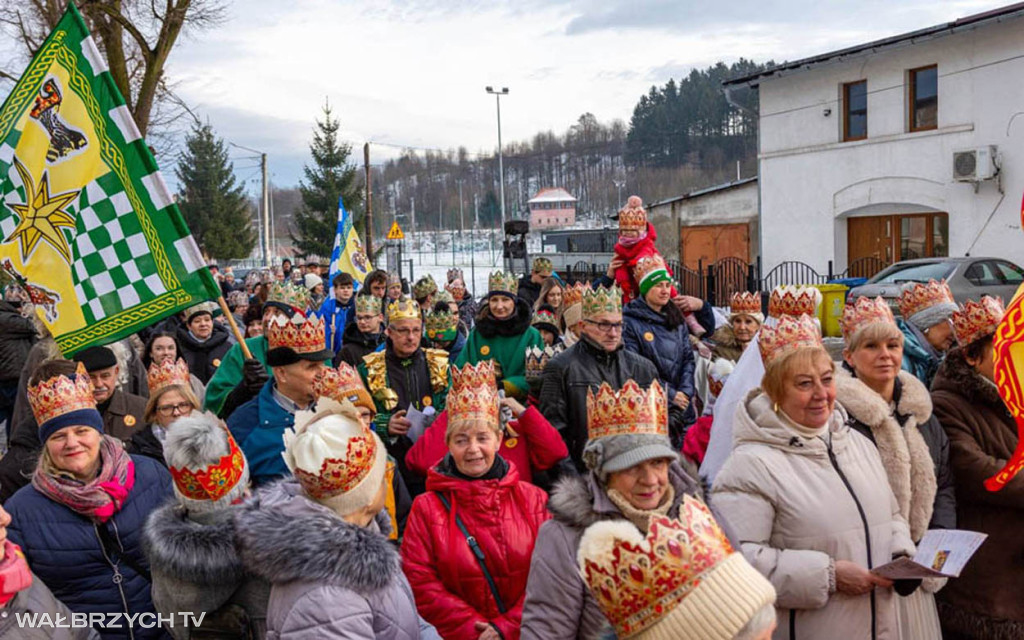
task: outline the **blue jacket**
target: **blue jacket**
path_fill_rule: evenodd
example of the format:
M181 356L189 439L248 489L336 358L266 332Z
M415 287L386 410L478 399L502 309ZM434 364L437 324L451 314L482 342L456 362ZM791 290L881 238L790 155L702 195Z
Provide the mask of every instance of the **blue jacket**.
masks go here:
M688 425L696 420L692 400L695 391L695 360L687 326L683 321L673 329L669 329L666 317L650 308L644 299L639 298L627 304L623 311L623 341L627 349L647 358L654 364L658 371L658 376L666 387L670 410L670 433L674 443L681 447L683 433ZM672 399L678 391L691 399L691 403L685 412L673 408Z
M149 565L140 545L141 534L147 515L172 497L171 478L167 470L152 458L131 455L135 470L135 483L120 511L105 523L95 526L105 528L113 545L120 545L131 564L118 552L110 557L118 565L116 571L105 558L99 535L92 520L45 496L30 484L22 488L3 505L13 519L8 528L8 537L22 548L32 570L73 613L156 613L151 598L150 580L136 572L131 563L148 572ZM158 628L146 629L139 626L137 620L133 630L135 638L167 638L166 632ZM100 631L103 638L129 638L128 622L121 618L121 628ZM119 587L113 580L117 572L124 577ZM127 611L122 603L122 589Z
M927 338L913 326L902 318L898 318L897 323L904 336L903 356L902 369L909 372L924 384L926 388L930 389L931 383L942 361L942 356L927 342Z
M284 450L283 437L284 431L294 425L294 415L280 406L273 396L274 377L270 378L256 397L238 407L227 419L227 426L248 460L250 477L254 486L258 486L275 479L285 476L290 473L281 455Z
M355 294L350 298L347 304L341 306L334 295L330 295L322 304L316 314L325 320L325 329L326 347L336 353L341 349L343 334L346 326L354 321L355 315Z

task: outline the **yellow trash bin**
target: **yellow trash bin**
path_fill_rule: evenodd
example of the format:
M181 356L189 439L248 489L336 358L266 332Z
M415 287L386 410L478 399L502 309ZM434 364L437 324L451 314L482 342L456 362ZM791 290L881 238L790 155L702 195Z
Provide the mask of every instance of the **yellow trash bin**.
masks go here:
M845 304L846 294L849 289L846 285L837 284L814 285L822 293L822 302L818 310L818 318L822 327L823 335L827 337L841 337L841 320Z

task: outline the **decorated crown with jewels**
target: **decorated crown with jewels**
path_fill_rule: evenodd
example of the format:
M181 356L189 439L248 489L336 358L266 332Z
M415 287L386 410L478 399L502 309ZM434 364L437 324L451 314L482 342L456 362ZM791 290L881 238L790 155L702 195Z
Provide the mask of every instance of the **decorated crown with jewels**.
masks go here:
M568 308L576 304L582 304L583 293L591 288L589 283L576 282L572 287L566 287L563 291L563 307Z
M499 416L499 398L493 360L484 360L475 365L467 364L460 368L456 366L451 367L452 384L446 399L446 407L448 412L449 428L457 427L475 421L483 421L489 424L498 424Z
M325 324L323 319L315 316L307 318L299 314L295 314L290 320L278 315L271 319L265 331L269 349L287 347L300 354L314 353L325 349Z
M317 411L301 411L296 414L295 428L286 430L283 437L285 445L285 462L307 494L317 500L324 500L351 491L363 482L372 470L377 459L379 447L383 446L371 430L361 425L358 415L354 413L352 407L336 401L329 397L323 397L317 404ZM302 468L292 450L300 434L320 419L331 414L341 415L359 426L358 433L346 439L344 456L323 458L318 468Z
M936 305L946 303L956 305L951 291L945 280L937 281L931 279L927 284L921 283L916 283L902 291L899 300L899 306L901 317L908 319L919 312Z
M412 289L414 297L417 299L422 299L437 292L438 288L436 283L431 275L426 275L417 280Z
M954 332L958 341L961 346L966 346L982 338L994 334L1005 313L1005 309L1002 300L998 297L983 296L979 302L967 301L960 310L953 313L952 317Z
M518 290L518 282L514 273L499 271L489 274L488 287L490 292L502 292L516 295Z
M314 379L312 387L314 394L318 397L327 397L339 402L346 401L358 406L366 406L370 408L375 406L372 399L356 369L342 360L336 368L324 368Z
M846 305L841 320L841 327L844 340L848 342L859 329L875 323L887 323L895 325L895 318L889 305L880 296L873 299L862 296L855 301Z
M531 321L531 325L535 326L538 324L549 324L557 326L557 320L556 315L547 309L541 309L533 312Z
M387 317L389 324L399 320L410 319L421 319L421 316L419 304L414 300L404 296L388 304L388 313Z
M458 326L459 318L458 314L448 310L442 311L430 311L425 315L424 324L427 337L431 339L441 338L442 339L450 339L452 332L456 331Z
M774 288L769 299L769 316L773 318L780 318L784 316L797 317L802 315L815 316L823 295L817 288L808 286L797 286L785 285Z
M743 291L735 293L731 296L730 303L730 315L760 315L762 311L760 294Z
M821 335L817 325L813 318L805 314L797 318L786 316L782 317L775 327L763 326L758 337L758 345L763 362L766 367L773 361L784 355L805 347L823 347Z
M380 315L382 308L382 299L375 295L357 295L355 298L355 313L365 315Z
M584 318L592 318L602 313L621 313L622 309L622 291L616 284L608 288L600 286L595 289L587 289L583 291L582 298L582 314Z
M644 232L647 228L647 214L642 205L642 200L639 196L633 195L628 198L626 206L619 211L618 217L619 229L620 233L624 231L631 230L639 232Z
M658 254L654 254L639 259L634 267L633 272L635 277L638 282L643 281L646 276L656 271L661 270L667 271L667 267L662 256Z
M186 318L191 318L196 315L205 313L213 316L218 314L220 310L217 304L209 301L205 301L190 307L185 310L185 314Z
M554 269L552 261L550 259L543 257L538 257L533 260L532 267L532 271L542 275L549 275L553 273Z
M614 627L618 638L633 637L656 624L673 610L702 583L702 576L736 553L706 505L690 495L685 495L680 508L678 520L663 516L652 518L647 534L643 536L636 528L626 529L601 523L588 529L579 551L579 565L584 579L605 615ZM619 538L616 533L630 539Z
M96 409L93 393L93 386L84 365L79 361L74 377L59 375L27 388L27 394L33 414L38 424L42 425L52 419L82 409Z
M172 385L191 386L190 373L186 362L181 357L174 361L166 360L159 364L154 362L150 365L147 375L148 390L151 396L164 387Z
M244 456L231 434L225 428L230 452L220 458L217 463L208 466L200 470L191 470L186 467L168 467L178 492L184 497L195 500L216 501L223 497L233 489L242 478L246 463Z
M525 349L525 376L528 382L539 380L549 360L556 355L565 349L564 343L559 343L542 349L536 346L530 346Z
M310 291L303 286L298 286L285 282L275 282L270 283L267 287L267 293L266 304L275 303L288 306L297 311L305 313L310 304Z
M655 380L648 389L642 389L634 380L629 380L616 392L608 383L602 383L596 394L589 388L587 396L587 433L590 440L608 436L646 434L668 436L668 410L665 389Z

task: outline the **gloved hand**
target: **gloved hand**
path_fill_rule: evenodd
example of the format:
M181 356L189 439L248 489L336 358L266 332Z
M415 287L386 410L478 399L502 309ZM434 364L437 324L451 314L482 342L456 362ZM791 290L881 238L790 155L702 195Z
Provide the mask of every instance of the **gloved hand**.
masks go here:
M245 388L250 394L257 394L269 378L266 370L263 364L255 358L245 359L243 366L243 378L242 382Z

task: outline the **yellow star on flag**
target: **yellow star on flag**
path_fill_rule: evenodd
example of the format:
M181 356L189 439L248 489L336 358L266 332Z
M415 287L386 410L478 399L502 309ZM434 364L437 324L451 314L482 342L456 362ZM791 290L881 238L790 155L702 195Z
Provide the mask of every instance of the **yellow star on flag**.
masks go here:
M22 261L26 262L37 246L40 240L44 240L54 248L70 266L71 260L71 251L67 240L60 228L75 228L75 218L63 209L78 196L79 190L55 195L49 193L48 173L44 171L37 191L30 174L17 158L13 159L26 193L26 203L20 204L10 203L10 207L21 217L16 229L2 242L9 242L16 238L20 241Z

